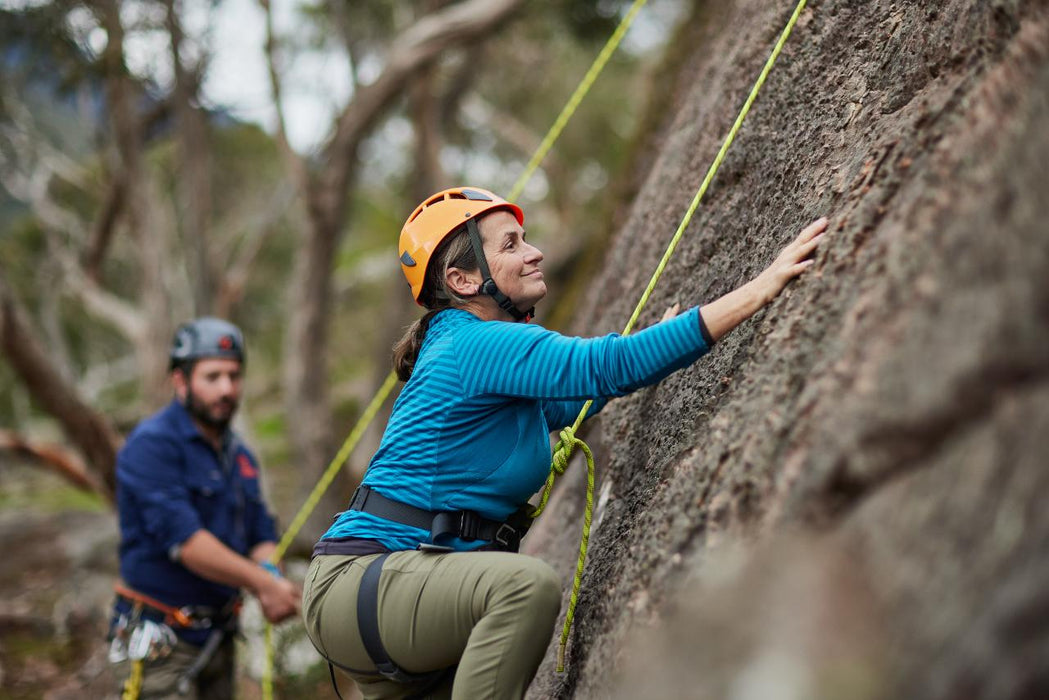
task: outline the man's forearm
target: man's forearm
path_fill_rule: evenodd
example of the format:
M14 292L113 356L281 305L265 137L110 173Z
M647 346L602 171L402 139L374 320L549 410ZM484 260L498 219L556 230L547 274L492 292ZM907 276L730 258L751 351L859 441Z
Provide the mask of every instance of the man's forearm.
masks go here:
M255 593L272 575L257 565L257 561L240 555L229 548L208 531L202 528L189 537L183 544L180 550L180 560L189 569L203 578L233 587L246 588ZM263 543L253 550L252 555L261 547Z
M276 550L276 543L271 541L257 543L250 551L249 556L251 560L258 563L262 563L269 560Z

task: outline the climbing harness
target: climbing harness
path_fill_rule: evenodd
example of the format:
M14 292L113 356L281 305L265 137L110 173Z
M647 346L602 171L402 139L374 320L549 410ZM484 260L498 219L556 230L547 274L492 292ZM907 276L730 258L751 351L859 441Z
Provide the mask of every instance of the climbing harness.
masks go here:
M379 581L383 565L392 552L384 552L375 558L367 567L359 585L356 608L359 633L366 651L375 666L379 675L390 680L410 687L411 692L405 696L408 700L425 697L451 674L455 672L457 665L424 673L411 673L400 668L390 657L382 643L378 620L378 601ZM349 668L326 658L332 685L337 697L343 699L333 670L336 665L348 672L368 676L370 672Z
M523 506L505 521L488 519L473 511L468 510L448 511L431 511L419 508L389 498L363 484L355 492L348 509L358 511L430 532L430 542L420 544L420 549L428 551L453 551L451 547L443 546L438 543L449 538L458 538L468 542L485 541L484 550L517 552L521 540L532 523L531 506ZM322 552L323 543L319 543L315 553Z
M383 677L396 682L410 684L432 683L448 674L448 668L421 674L406 672L390 659L381 640L378 619L378 590L382 567L391 553L385 553L380 555L369 564L361 580L357 602L358 625L362 640L369 656Z
M485 542L476 551L494 551L517 552L521 541L532 521L532 507L526 504L504 521L488 519L473 511L428 511L387 497L362 483L354 493L348 510L354 510L429 532L429 541L420 543L417 550L440 554L456 551L450 546L437 544L449 538L457 538L467 542ZM450 673L454 673L455 667L418 674L403 671L390 657L382 643L378 623L378 584L383 564L392 552L384 551L369 564L362 578L357 596L358 630L368 655L382 676L392 681L413 686L413 697L422 697ZM341 548L347 543L321 541L314 547L314 554L345 554L349 551ZM331 659L326 657L335 693L340 696ZM365 674L369 672L339 666L352 673Z
M111 663L118 663L128 659L131 663L131 671L122 691L121 700L137 700L141 690L145 662L165 658L174 650L178 642L175 629L210 630L205 643L191 665L181 674L176 683L179 694L186 694L195 679L211 660L223 641L236 631L241 601L237 596L221 609L199 606L173 607L120 583L114 586L115 596L129 607L128 611L118 613L111 629L111 638L108 658Z
M808 0L800 0L780 36L715 158L632 314L622 334L627 335L632 331L701 200L721 165L775 62L782 50ZM588 464L588 479L583 531L572 592L558 651L558 672L563 672L566 648L571 629L585 562L592 517L594 479L593 474L593 458L590 450L576 434L594 401L590 400L585 403L572 426L561 431L561 439L556 447L550 474L534 516L538 516L545 507L557 476L563 473L576 445L584 449Z

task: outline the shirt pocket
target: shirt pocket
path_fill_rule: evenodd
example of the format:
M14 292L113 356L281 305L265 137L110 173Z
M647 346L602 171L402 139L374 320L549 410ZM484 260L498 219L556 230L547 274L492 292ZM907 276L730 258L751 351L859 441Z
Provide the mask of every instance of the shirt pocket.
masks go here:
M220 523L221 514L227 506L227 493L225 484L220 475L205 472L190 475L187 480L187 486L190 493L190 499L205 528L211 530Z

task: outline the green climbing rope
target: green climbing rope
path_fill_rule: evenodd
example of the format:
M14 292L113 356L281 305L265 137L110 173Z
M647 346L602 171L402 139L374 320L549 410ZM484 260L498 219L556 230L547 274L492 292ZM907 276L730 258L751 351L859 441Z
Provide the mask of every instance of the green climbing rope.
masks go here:
M755 100L807 3L807 0L800 0L773 49L730 130L676 231L621 335L628 335L633 329L685 231L741 127ZM592 453L587 445L575 435L586 416L593 402L587 400L572 426L562 431L552 459L551 469L538 506L532 516L537 517L545 507L557 476L564 473L574 448L578 446L585 451L588 464L588 477L583 532L571 596L558 651L558 672L563 672L567 642L570 634L585 562L592 518L593 490L594 486Z

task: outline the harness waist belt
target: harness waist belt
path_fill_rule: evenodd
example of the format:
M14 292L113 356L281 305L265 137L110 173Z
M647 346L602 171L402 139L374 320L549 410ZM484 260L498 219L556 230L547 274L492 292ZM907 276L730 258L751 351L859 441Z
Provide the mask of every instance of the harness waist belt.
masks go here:
M164 623L176 628L193 629L209 629L225 621L235 620L240 608L240 600L237 596L221 609L204 606L185 606L178 608L169 605L118 582L113 586L116 596L127 601L133 606L144 606L162 614Z
M516 518L516 514L507 522L488 519L473 511L466 510L441 512L433 512L390 499L362 484L355 493L348 509L355 510L413 527L430 531L432 541L436 542L439 536L450 535L468 541L482 540L491 542L512 551L516 551L531 522L531 517Z

